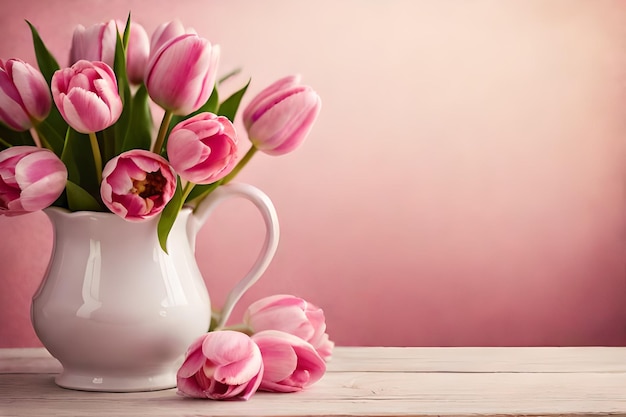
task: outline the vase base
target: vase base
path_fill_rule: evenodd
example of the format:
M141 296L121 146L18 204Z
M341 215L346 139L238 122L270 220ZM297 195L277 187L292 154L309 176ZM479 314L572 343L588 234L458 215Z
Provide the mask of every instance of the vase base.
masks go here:
M141 392L162 390L176 388L176 374L171 372L156 375L142 376L99 375L72 372L64 370L61 374L57 375L55 379L55 383L62 388L85 391L118 392Z

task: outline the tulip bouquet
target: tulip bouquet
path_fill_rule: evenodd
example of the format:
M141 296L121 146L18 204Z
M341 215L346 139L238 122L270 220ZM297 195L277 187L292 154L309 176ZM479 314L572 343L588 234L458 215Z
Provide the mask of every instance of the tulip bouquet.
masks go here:
M69 67L61 68L30 22L38 69L19 59L0 60L0 215L18 215L56 206L72 211L109 211L133 223L159 216L158 237L164 252L169 232L182 206L196 207L207 195L236 176L257 151L279 156L295 149L305 140L320 110L320 98L311 87L300 84L298 76L284 77L261 91L243 110L243 122L251 146L239 160L239 138L233 122L249 83L222 100L217 89L233 72L217 80L220 49L176 20L159 26L149 38L145 30L129 17L125 23L113 20L87 28L79 26L73 34ZM247 399L258 389L283 393L301 390L321 378L334 345L328 338L323 310L295 296L282 295L265 298L248 307L242 325L210 331L193 342L178 373L178 390L184 396L218 399ZM153 120L153 108L163 112L158 130Z
M326 362L330 359L334 345L326 332L325 318L322 309L300 298L290 295L276 295L261 299L251 304L244 313L244 322L233 330L226 329L207 333L196 340L189 348L185 360L177 374L178 392L184 396L198 398L223 399L237 398L246 400L258 390L283 393L300 391L321 379L326 369Z
M281 155L294 150L307 136L320 110L320 98L311 87L300 84L298 76L284 77L260 92L243 111L243 120L251 145L243 157L238 159L239 143L238 134L232 123L249 83L222 101L217 88L232 72L216 82L220 49L176 20L159 26L150 39L141 25L131 21L130 15L125 23L113 20L87 28L80 26L74 32L70 54L70 66L62 69L30 23L39 70L18 58L0 62L0 214L15 215L40 210L52 205L75 211L109 211L129 221L141 221L159 215L158 234L162 248L166 251L167 236L182 206L195 206L217 187L230 181L258 150L271 155ZM164 112L157 134L153 135L152 102Z

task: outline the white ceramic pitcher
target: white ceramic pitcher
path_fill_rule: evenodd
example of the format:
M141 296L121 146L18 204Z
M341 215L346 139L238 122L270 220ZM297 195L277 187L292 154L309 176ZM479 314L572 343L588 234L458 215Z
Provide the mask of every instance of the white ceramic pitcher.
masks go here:
M168 239L168 254L161 250L157 236L157 218L142 222L129 222L111 213L87 212L71 212L56 207L44 210L53 223L54 235L53 251L47 273L32 301L31 318L35 330L42 343L63 366L63 371L55 380L59 386L82 390L119 392L156 390L174 387L176 383L175 375L191 342L209 329L211 314L211 305L206 287L195 260L195 245L196 235L215 207L222 201L235 197L247 198L260 210L266 226L265 242L257 259L249 272L231 291L222 310L220 325L225 323L235 304L247 289L259 279L275 254L279 235L277 216L271 200L260 190L250 185L231 183L215 189L193 213L188 207L179 213Z

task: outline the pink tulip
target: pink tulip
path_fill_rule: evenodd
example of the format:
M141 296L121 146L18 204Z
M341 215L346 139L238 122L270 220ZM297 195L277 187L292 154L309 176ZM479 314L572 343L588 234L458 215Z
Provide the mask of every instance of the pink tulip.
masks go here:
M116 79L112 70L107 64L98 61L94 62L80 60L72 66L55 72L51 82L53 99L62 116L68 124L78 132L87 133L101 131L115 123L121 114L123 105L119 94Z
M61 160L52 152L48 150L31 146L14 146L0 152L0 214L17 215L40 210L50 206L61 194L65 187L67 179L67 169Z
M231 122L225 117L206 112L197 115L181 122L174 127L170 133L167 145L167 152L170 163L180 177L195 184L208 184L216 181L227 175L234 168L237 157L237 135Z
M176 175L165 159L158 155L148 151L139 149L135 149L121 153L109 161L105 166L102 173L101 196L104 203L112 212L129 221L139 221L148 219L158 215L173 196L176 186Z
M259 93L246 107L243 114L243 119L249 138L257 149L271 155L280 155L290 152L296 148L305 140L313 125L321 108L321 100L317 93L309 86L299 84L300 76L289 76L277 81Z
M95 61L101 61L113 68L114 62L117 34L123 35L125 27L125 22L111 20L107 22L96 24L88 28L78 25L74 31L70 53L70 63L73 64L80 60ZM145 30L140 24L131 21L129 39L126 53L127 59L126 64L128 77L131 83L136 84L142 83L149 52L149 38Z
M326 328L325 318L323 310L313 304L292 295L275 295L258 300L250 305L244 314L244 323L255 333L267 330L279 330L296 336L310 343L325 361L330 359L334 345L325 332Z
M145 77L145 84L150 96L159 106L177 115L187 115L200 108L208 99L212 92L215 82L219 57L219 46L213 46L205 39L199 37L195 34L183 34L166 42L156 51L152 51L148 64Z
M30 129L34 122L39 122L46 118L51 108L50 90L42 74L36 69L27 63L18 59L11 59L3 63L0 59L0 121L13 130L22 131Z
M249 399L258 389L263 376L263 360L258 346L246 335L239 332L226 330L207 333L196 340L188 349L185 360L177 374L177 380L178 392L185 397L204 398L219 400L239 398L245 400Z
M112 68L114 63L115 52L117 32L116 22L112 19L107 22L99 23L86 28L82 25L78 25L74 30L70 52L70 66L81 60L92 61L102 61Z
M296 392L308 387L322 378L326 369L326 364L311 344L291 334L275 330L266 330L253 335L252 340L258 345L263 359L264 373L259 390L275 392Z

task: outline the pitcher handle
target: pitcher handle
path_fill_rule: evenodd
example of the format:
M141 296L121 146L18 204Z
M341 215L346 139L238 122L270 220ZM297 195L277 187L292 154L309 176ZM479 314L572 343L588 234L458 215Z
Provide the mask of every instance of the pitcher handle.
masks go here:
M216 207L223 201L238 197L245 198L254 204L259 210L265 223L266 231L264 242L257 259L249 271L233 288L228 295L217 323L217 329L224 326L237 302L250 287L258 281L269 265L274 256L277 249L279 238L279 226L277 214L274 205L268 196L259 189L251 185L242 183L228 183L217 188L203 200L196 209L193 217L196 223L194 230L188 231L194 235L205 222Z

